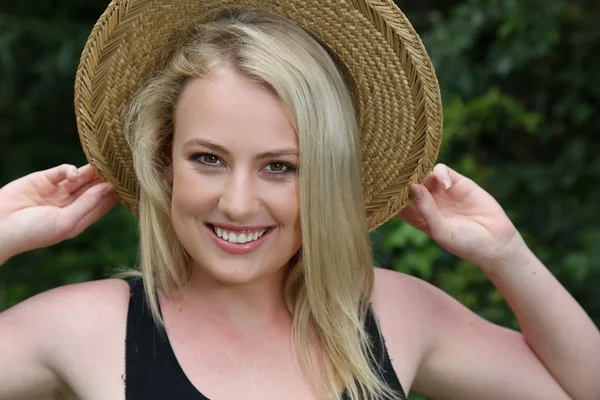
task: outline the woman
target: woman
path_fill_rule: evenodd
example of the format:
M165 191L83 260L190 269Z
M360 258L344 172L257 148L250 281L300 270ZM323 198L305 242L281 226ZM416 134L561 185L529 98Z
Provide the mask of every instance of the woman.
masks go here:
M441 399L596 399L600 392L595 376L600 370L600 334L582 309L529 250L498 204L476 184L441 164L426 176L439 144L439 100L428 63L418 67L420 43L389 34L394 46L344 53L344 41L359 49L352 36L335 34L338 15L350 15L362 33L376 25L366 17L394 26L406 22L392 3L358 2L269 4L277 13L227 10L196 25L180 42L162 42L157 26L179 30L182 17L197 18L196 1L155 8L113 0L86 45L76 87L76 108L83 146L93 167L62 166L19 179L0 190L1 241L0 260L75 236L108 211L118 198L140 216L140 274L129 282L106 280L58 288L26 301L0 315L0 398L39 398L68 393L83 399L232 399L236 398L311 399L402 399L410 389ZM400 217L425 232L449 251L481 266L512 307L523 328L523 335L485 322L434 287L412 277L373 268L366 233L401 208ZM371 61L391 48L406 52L403 66L391 59L395 73L378 76L401 97L383 96L375 81L361 79L386 64ZM138 92L132 88L157 64L138 61L136 57L158 58L168 48L169 55ZM124 124L117 122L121 103L127 105ZM317 32L316 39L297 26L301 23ZM404 207L409 189L416 204ZM351 60L367 58L362 71ZM142 44L153 50L124 51ZM94 168L111 184L96 176ZM102 42L113 35L115 43Z

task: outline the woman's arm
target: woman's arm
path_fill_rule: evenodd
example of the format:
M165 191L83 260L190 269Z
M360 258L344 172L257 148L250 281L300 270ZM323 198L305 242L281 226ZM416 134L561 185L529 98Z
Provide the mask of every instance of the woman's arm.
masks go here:
M45 354L43 343L40 337L47 326L43 318L48 316L31 309L32 303L27 301L0 314L0 399L13 399L54 398L53 394L61 389L61 383L59 378L45 359ZM49 332L45 332L47 337L53 337Z
M451 252L478 265L501 292L520 322L523 334L499 327L483 320L437 289L425 284L414 284L415 295L422 300L425 337L429 340L428 348L415 381L416 389L440 399L503 398L518 396L529 399L568 398L583 400L600 399L600 333L581 307L525 245L520 235L495 200L472 181L440 164L425 184L412 187L416 203L401 212L401 218L426 233ZM450 181L450 187L446 189L441 182Z
M565 390L575 399L600 399L600 334L593 322L577 302L530 250L518 235L512 251L503 258L481 267L492 282L501 293L518 319L526 342Z
M10 183L0 189L0 265L10 258L22 252L51 245L75 236L113 207L117 200L110 193L110 186L100 181L89 165L78 169L68 164L48 170L34 173ZM82 308L79 302L64 294L76 290L53 291L34 297L0 314L0 399L53 398L64 386L54 355L61 352L68 339L69 318L75 318L74 311ZM91 292L86 286L85 292Z
M565 391L527 344L521 333L493 324L483 319L439 289L420 279L386 270L378 270L376 274L376 292L378 298L374 303L396 372L402 374L406 362L417 363L412 369L401 377L404 388L426 395L435 400L495 400L516 399L539 400L568 400L573 399ZM406 344L399 341L408 337L412 339L409 348L420 349L415 361L407 359ZM404 318L399 319L399 309L403 310Z

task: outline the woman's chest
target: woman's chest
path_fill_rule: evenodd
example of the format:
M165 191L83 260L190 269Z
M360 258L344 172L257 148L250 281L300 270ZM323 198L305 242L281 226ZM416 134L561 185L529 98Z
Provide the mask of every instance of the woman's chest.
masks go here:
M65 370L73 395L67 395L66 391L57 394L57 399L112 400L145 400L188 399L192 400L271 399L309 400L317 398L299 364L293 350L275 345L271 347L267 342L246 353L235 348L227 349L225 343L209 347L210 340L205 344L173 342L170 350L164 344L148 342L147 346L127 349L116 342L114 348L121 347L122 352L89 350L81 353Z
M179 383L191 399L227 400L232 399L317 399L315 391L311 389L311 384L301 367L302 361L299 357L292 339L290 329L265 330L248 334L211 329L201 329L191 332L187 329L174 329L168 332L168 342L163 343L164 348L157 352L163 359L160 366L162 373L177 377ZM171 326L177 328L177 323Z

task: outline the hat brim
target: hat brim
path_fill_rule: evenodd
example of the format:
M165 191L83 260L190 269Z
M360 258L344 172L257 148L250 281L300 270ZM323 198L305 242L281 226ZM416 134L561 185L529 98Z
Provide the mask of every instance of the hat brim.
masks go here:
M343 66L352 79L361 135L363 186L369 230L374 229L396 215L409 201L409 183L422 182L432 169L437 158L442 136L443 122L441 95L433 66L421 40L406 17L391 0L288 0L284 1L244 0L189 1L181 0L112 0L94 27L83 50L75 82L75 110L81 144L88 160L102 178L114 184L118 199L136 215L138 207L139 187L134 173L131 151L123 135L121 113L152 72L168 47L190 24L200 22L223 7L246 7L274 12L287 17L319 39Z

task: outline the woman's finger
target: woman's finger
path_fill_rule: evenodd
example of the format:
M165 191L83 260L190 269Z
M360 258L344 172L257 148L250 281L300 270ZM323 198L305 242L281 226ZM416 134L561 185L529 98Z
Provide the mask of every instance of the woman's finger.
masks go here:
M73 202L67 206L61 209L57 222L60 226L57 228L61 231L71 232L81 220L102 202L104 198L112 194L113 186L107 183L102 183L104 184L97 185L89 189Z
M97 177L97 173L96 172L90 164L87 164L79 168L79 175L81 178L89 180L89 179L93 179Z
M78 188L75 192L71 192L71 195L74 200L78 198L84 193L91 188L97 185L106 183L99 178L97 177L91 181L84 185Z
M438 208L433 197L429 191L424 185L412 184L410 188L411 193L415 201L415 207L424 221L430 236L435 240L445 239L451 234L451 230Z
M75 181L66 181L61 183L61 185L64 185L68 193L74 193L78 191L83 187L96 180L100 181L92 167L88 164L78 169L78 179Z
M445 164L439 164L437 165L440 175L450 180L452 186L458 182L465 180L469 180L470 179L466 177Z
M69 238L73 238L77 236L107 213L117 204L117 198L114 194L104 197L98 205L90 212L77 223L74 229L70 232Z
M434 173L432 170L430 173L422 183L422 185L426 187L428 190L432 191L436 189L439 185L441 185Z
M414 205L409 204L402 209L398 214L398 217L407 223L415 228L423 231L428 234L427 225L420 213Z
M78 180L79 174L79 170L73 165L68 164L64 164L59 166L49 169L42 171L41 170L41 174L53 184L57 185L58 184L65 180L70 182L74 182Z
M450 176L450 171L449 167L444 164L437 164L433 170L433 174L438 182L447 190L451 188L453 182Z

